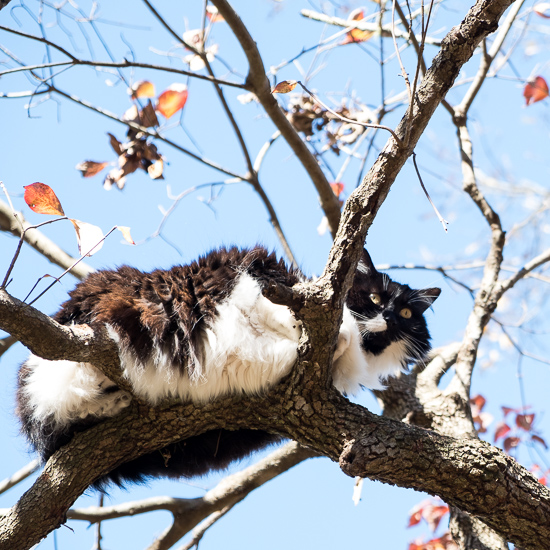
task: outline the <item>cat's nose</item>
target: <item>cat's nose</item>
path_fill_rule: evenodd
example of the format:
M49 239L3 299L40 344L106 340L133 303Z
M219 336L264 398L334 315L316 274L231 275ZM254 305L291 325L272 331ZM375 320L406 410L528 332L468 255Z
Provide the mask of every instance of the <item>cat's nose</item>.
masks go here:
M395 324L397 321L397 317L393 311L391 310L384 310L382 314L382 315L384 319L389 324Z

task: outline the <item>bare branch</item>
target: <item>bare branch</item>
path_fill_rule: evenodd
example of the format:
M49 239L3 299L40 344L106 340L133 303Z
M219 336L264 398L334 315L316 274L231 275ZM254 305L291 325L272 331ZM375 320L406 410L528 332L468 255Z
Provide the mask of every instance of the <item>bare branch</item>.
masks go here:
M0 482L0 494L5 492L17 484L31 475L39 469L40 465L40 461L37 459L35 459L16 472L11 476L7 478Z
M75 258L70 256L57 245L37 229L26 232L25 241L51 262L65 269L69 268L76 260ZM22 233L21 228L9 206L4 202L0 200L0 230L8 232L17 237L20 237ZM83 262L80 262L69 272L79 279L83 279L95 270L91 267ZM31 226L24 218L22 213L18 212L17 217L22 223L25 229Z
M306 170L317 190L322 207L329 222L331 232L334 237L340 218L340 207L338 201L317 161L286 117L273 96L261 57L256 44L245 25L230 5L226 0L213 0L213 4L217 7L239 41L248 60L249 66L249 71L246 83L249 89L253 91L264 109L289 145Z

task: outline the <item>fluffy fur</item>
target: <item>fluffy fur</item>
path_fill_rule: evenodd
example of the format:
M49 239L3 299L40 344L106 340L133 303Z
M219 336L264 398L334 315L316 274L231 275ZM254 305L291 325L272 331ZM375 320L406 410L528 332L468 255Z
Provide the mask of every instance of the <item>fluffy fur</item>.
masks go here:
M146 273L127 267L92 274L74 290L54 319L64 324L106 325L119 347L122 367L136 394L154 405L170 397L201 404L227 394L257 394L273 386L289 373L296 360L301 328L290 309L272 303L262 295L262 286L272 280L290 286L299 281L301 275L261 247L245 251L234 249L214 251L190 265ZM383 389L382 380L396 374L412 360L422 359L429 349L429 336L423 314L440 293L439 289L413 290L377 272L365 251L344 311L333 367L333 384L343 394L356 394L361 387ZM65 361L50 361L31 355L20 369L17 411L28 439L45 460L72 437L74 433L118 413L130 404L132 398L90 364ZM140 481L149 476L194 476L225 467L233 460L241 458L279 438L260 431L244 430L236 432L218 430L177 443L161 451L120 466L95 485L101 487L107 482Z

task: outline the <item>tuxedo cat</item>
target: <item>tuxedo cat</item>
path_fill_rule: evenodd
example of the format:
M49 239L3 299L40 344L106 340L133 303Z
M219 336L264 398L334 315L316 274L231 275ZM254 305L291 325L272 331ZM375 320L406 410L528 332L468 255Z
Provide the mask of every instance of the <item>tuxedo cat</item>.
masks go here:
M154 405L167 398L203 403L228 394L257 394L279 382L293 368L302 327L287 307L274 304L262 295L262 287L272 280L291 287L304 277L259 246L251 250L227 249L216 250L188 265L145 273L127 266L93 273L75 288L54 318L63 325L87 324L93 327L105 326L118 345L122 368L136 395ZM397 373L412 361L422 360L430 348L430 338L423 314L439 295L440 289L413 290L392 280L376 270L368 254L364 252L345 306L333 366L333 384L342 394L355 394L362 388L383 389L382 380ZM48 361L32 354L20 369L16 409L27 438L45 461L75 433L115 415L130 404L131 396L119 388L91 364L68 361ZM120 466L94 485L101 489L109 480L121 485L126 481L140 482L151 476L190 477L225 468L233 461L278 440L277 436L256 430L215 430L183 441Z

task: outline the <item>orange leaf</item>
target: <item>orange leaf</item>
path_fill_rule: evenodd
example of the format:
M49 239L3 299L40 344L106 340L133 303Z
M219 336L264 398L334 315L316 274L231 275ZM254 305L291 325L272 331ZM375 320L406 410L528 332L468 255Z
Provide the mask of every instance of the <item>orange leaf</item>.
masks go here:
M476 407L476 412L481 412L486 402L486 400L482 395L478 394L470 399L470 403L475 407Z
M218 9L214 6L210 5L206 7L206 15L210 21L212 23L225 21L223 17L218 13Z
M336 197L339 197L341 193L342 193L344 188L344 184L342 183L330 183L330 185Z
M139 81L135 82L129 90L132 99L135 99L143 97L150 98L155 96L155 89L154 84L149 81Z
M65 214L59 200L52 189L48 185L38 182L24 187L25 191L24 195L24 199L27 205L36 213L58 215L64 216Z
M175 113L183 108L187 100L188 94L186 85L184 84L174 83L158 97L156 109L159 112L166 118L170 118Z
M410 514L409 518L409 522L407 526L407 527L411 527L416 525L421 521L422 517L422 510L417 510Z
M75 227L79 251L79 254L89 256L93 255L101 249L103 245L103 240L104 236L102 230L97 226L74 219L70 219L74 226Z
M103 170L108 164L108 162L84 161L84 162L77 164L75 168L80 171L85 178L94 176Z
M549 96L549 90L548 85L544 78L538 75L535 79L528 81L524 88L523 95L526 100L526 106L531 104L542 100Z
M280 93L285 94L291 92L296 87L297 83L297 81L291 80L286 80L278 83L272 91L272 93Z
M135 245L135 243L132 238L130 232L130 227L122 226L117 226L117 228L122 234L125 240L129 243L133 245Z
M354 28L347 33L345 38L342 44L345 44L357 42L363 42L368 40L374 35L373 31L362 30L360 29ZM361 21L365 18L363 8L359 8L352 11L347 19L350 21Z

